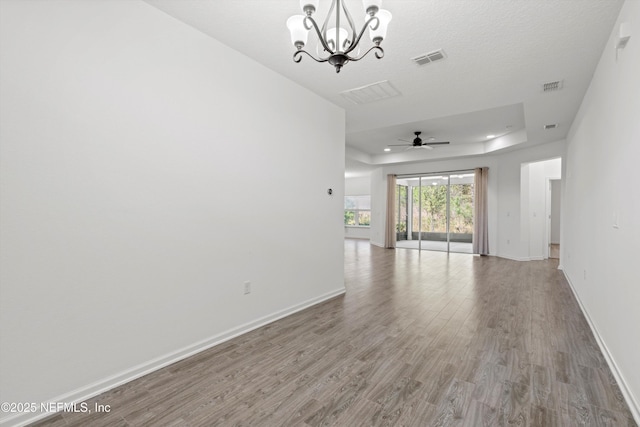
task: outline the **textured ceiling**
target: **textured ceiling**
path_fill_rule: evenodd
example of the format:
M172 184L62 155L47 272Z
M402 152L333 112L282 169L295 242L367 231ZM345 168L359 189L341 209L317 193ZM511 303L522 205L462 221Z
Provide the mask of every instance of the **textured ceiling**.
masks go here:
M329 64L319 64L304 56L300 64L292 62L293 47L285 23L289 16L300 13L298 0L145 0L150 4L250 57L345 109L347 120L347 168L365 170L370 166L411 161L477 155L559 140L565 137L575 116L623 2L618 0L384 0L382 6L393 14L387 38L383 43L385 58L378 60L373 56L346 65L338 75ZM339 93L387 79L402 95L363 105L355 105ZM451 145L433 149L385 153L383 149L401 138L410 139L415 130L421 130L425 135L451 141ZM448 56L445 60L422 66L416 65L410 58L442 48ZM542 93L542 83L562 79L563 89L550 93ZM346 0L354 19L364 16L360 0ZM318 16L324 18L329 0L321 0ZM555 130L544 130L543 125L558 123ZM486 141L488 133L498 135L497 141ZM314 43L310 36L309 47Z

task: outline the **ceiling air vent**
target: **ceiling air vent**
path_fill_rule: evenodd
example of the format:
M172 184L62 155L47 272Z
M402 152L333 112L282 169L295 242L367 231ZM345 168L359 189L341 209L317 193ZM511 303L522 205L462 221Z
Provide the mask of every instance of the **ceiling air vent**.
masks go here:
M341 95L350 101L356 104L365 104L386 99L400 95L400 92L393 87L389 81L385 80L361 87L342 92Z
M441 60L446 58L445 52L441 49L435 51L417 56L410 59L419 65L424 65Z
M542 91L546 93L547 92L551 92L556 91L562 89L563 85L563 81L561 80L557 80L559 81L555 81L544 83L542 86Z
M554 129L558 127L558 124L546 124L548 125L544 125L544 129L547 130L549 130Z

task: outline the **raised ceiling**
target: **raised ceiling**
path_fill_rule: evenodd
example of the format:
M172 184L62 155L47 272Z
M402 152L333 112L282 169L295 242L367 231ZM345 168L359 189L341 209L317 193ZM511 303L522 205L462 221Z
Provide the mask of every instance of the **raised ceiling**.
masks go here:
M623 2L618 0L383 0L383 7L394 14L384 43L385 57L379 60L373 56L346 65L338 75L329 64L318 64L305 56L298 65L292 61L293 48L285 22L289 16L300 13L298 0L146 0L150 4L346 109L347 170L364 171L380 165L486 154L564 139L580 105ZM387 80L401 95L365 104L355 104L340 93ZM395 149L388 153L382 150L400 138L409 139L419 129L425 135L452 142L429 151ZM411 58L439 49L445 51L446 59L425 65L417 65ZM361 17L362 3L357 0L345 0L355 18ZM561 82L561 89L543 92L544 83ZM319 16L325 17L329 0L320 0ZM546 124L558 124L554 130L544 130Z

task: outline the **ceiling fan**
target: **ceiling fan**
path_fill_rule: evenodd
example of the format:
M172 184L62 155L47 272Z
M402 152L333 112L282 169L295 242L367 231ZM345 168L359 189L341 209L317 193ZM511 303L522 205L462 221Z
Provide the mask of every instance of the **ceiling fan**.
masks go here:
M414 148L422 148L432 150L434 145L445 145L451 143L448 141L435 141L423 142L420 137L421 131L415 131L414 133L416 137L411 141L403 139L399 139L399 141L403 141L408 143L411 145L403 144L390 144L389 147L396 146L405 146L407 150Z

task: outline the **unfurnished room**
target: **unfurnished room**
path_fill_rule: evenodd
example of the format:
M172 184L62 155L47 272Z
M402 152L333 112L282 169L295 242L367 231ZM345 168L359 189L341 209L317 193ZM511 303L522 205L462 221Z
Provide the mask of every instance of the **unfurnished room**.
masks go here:
M640 0L0 0L0 426L307 426L637 426L640 422L640 191L636 188L640 141Z

